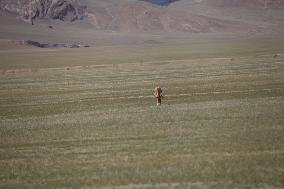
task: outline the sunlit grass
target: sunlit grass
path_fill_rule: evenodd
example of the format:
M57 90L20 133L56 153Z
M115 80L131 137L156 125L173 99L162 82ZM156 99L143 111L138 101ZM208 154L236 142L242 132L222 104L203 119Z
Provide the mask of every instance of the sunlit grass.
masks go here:
M221 45L219 49L210 49L215 44L207 44L196 50L197 45L166 46L132 47L78 50L56 50L51 52L32 49L17 54L13 52L1 52L0 56L1 60L0 67L3 71L0 78L0 188L224 188L284 188L284 145L284 57L280 46L276 47L271 43L245 42L231 43ZM165 94L161 107L156 107L155 100L152 96L152 90L155 84L160 84ZM255 45L255 49L242 49L241 47ZM276 53L280 54L275 60L271 57ZM229 55L234 55L233 61Z

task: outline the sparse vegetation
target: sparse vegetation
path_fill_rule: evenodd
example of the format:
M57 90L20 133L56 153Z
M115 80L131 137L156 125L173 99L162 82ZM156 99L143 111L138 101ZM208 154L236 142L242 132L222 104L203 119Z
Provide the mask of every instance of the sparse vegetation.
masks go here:
M166 45L156 45L90 48L86 49L58 49L48 50L36 49L2 50L0 54L1 63L0 88L0 188L181 188L284 188L284 182L284 62L284 48L281 40L269 40L259 41L255 40L219 42ZM158 83L163 87L165 98L162 106L156 107L152 92L153 86Z

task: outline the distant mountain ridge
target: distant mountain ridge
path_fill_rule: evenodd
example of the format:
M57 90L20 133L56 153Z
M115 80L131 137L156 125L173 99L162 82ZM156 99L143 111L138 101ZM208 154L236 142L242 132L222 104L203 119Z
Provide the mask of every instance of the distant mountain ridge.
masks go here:
M119 31L128 32L174 32L197 33L224 32L236 32L259 31L259 27L252 22L248 23L245 19L241 20L237 17L241 16L243 8L254 9L263 11L266 9L284 9L284 0L135 0L131 1L121 0L94 0L90 1L84 0L0 0L0 8L1 12L9 14L22 19L31 23L36 19L46 18L51 20L56 19L70 22L81 21L97 30ZM227 19L227 17L222 15L222 10L227 9L227 13L230 14L230 9L227 8L233 8L237 14L231 15L237 19ZM213 10L218 13L218 16L210 16L213 14L206 14ZM245 12L253 15L254 11L249 12ZM262 13L258 11L258 16ZM240 15L237 15L240 10Z

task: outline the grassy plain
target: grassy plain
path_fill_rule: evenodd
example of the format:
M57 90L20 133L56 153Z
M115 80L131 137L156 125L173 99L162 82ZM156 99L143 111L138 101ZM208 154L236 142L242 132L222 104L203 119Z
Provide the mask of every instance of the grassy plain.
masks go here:
M0 49L0 188L159 188L270 188L284 188L284 39L260 39L200 41L186 43L133 46L115 46L79 49ZM160 107L156 107L151 91L155 84L160 84L164 91L165 96Z

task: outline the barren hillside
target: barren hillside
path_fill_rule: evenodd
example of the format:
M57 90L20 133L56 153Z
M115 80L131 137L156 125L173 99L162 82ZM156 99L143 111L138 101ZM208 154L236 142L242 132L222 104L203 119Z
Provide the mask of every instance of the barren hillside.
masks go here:
M126 43L157 43L175 38L182 39L189 34L207 34L211 35L236 34L246 35L283 33L284 29L284 1L280 0L180 0L175 1L171 0L0 0L0 39L15 40L33 40L39 42L55 44L60 43L93 44L91 45Z
M200 1L196 0L195 2L197 3L206 4L214 6L225 7L239 7L255 9L261 9L259 8L266 9L283 9L284 7L284 1L282 0L202 0Z
M169 9L176 11L187 11L193 14L201 15L212 18L229 21L234 21L244 23L251 26L258 26L257 32L261 32L269 33L273 32L282 33L284 29L284 1L280 0L191 0L187 1L185 0L181 0L169 6ZM238 30L235 31L238 32Z
M42 18L59 19L65 21L72 21L83 18L85 6L79 6L77 2L72 0L0 0L0 8L2 12L6 12L16 16L30 23L33 23L33 20L37 18Z
M138 0L136 1L120 1L120 2L112 0L107 1L99 0L92 1L88 0L74 1L76 0L23 0L25 1L14 0L10 1L6 0L0 0L0 4L2 12L7 12L31 23L35 20L44 18L51 19L58 19L64 21L72 21L81 20L98 30L103 30L135 32L180 32L197 33L220 32L228 32L254 30L255 26L249 26L241 22L235 21L234 22L216 18L211 18L205 15L198 15L185 10L180 10L172 9L171 7L173 3L168 7L155 5L150 3ZM168 4L173 1L167 1L166 3Z

